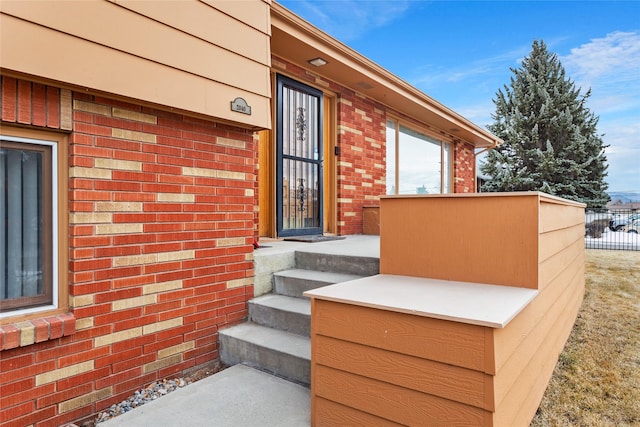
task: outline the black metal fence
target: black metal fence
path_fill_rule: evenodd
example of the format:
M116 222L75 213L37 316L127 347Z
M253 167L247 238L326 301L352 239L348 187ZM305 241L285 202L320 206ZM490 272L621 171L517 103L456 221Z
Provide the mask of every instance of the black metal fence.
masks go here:
M640 211L636 210L624 209L617 210L609 209L590 209L586 211L585 226L585 244L587 249L631 250L636 251L640 251Z

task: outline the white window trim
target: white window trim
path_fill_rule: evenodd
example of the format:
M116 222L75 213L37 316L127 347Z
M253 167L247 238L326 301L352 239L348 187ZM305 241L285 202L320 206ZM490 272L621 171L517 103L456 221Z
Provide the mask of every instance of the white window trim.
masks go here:
M58 285L59 287L58 274L58 243L59 239L58 230L58 144L56 141L42 140L4 135L0 135L0 140L37 145L42 145L51 147L51 186L52 224L51 228L52 236L52 304L29 308L13 310L6 312L0 314L0 319L5 318L41 312L58 308Z

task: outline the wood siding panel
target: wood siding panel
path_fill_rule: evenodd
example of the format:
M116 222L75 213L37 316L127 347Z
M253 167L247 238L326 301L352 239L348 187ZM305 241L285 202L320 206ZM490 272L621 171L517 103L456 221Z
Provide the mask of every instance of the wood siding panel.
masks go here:
M544 198L540 204L540 232L544 233L581 224L585 221L584 209L579 207L571 206L564 204L544 202Z
M265 63L261 64L250 60L235 53L146 17L106 1L94 1L90 2L41 2L36 9L27 2L9 2L2 8L4 12L41 26L45 26L53 30L72 35L86 43L104 46L173 68L261 95L267 95L270 87L269 73ZM210 15L218 15L217 11L211 9ZM119 25L104 25L115 21ZM267 35L262 35L264 39L268 39ZM65 54L59 49L57 53ZM90 50L89 46L83 50Z
M398 313L372 307L355 306L336 300L344 295L330 288L317 292L312 304L312 399L327 399L363 412L407 425L448 425L527 426L535 413L562 349L571 331L584 295L584 206L540 193L519 193L514 195L410 197L390 197L382 200L381 273L464 281L458 271L475 268L472 260L460 266L460 259L482 258L488 254L497 258L498 265L487 261L481 268L508 270L507 277L489 271L478 283L498 284L494 279L531 275L514 285L538 289L536 296L510 321L500 327L471 330L440 327L450 322L424 318L408 312ZM468 359L460 357L460 339L469 339L471 352L482 351ZM445 264L452 260L448 277L433 277L443 272L436 263ZM447 233L457 222L485 229L480 232L464 225L459 227L462 232ZM401 286L395 286L388 299L394 299L393 290L411 300ZM353 305L368 302L367 297L352 297ZM403 307L401 297L393 307ZM448 418L455 411L457 419ZM367 295L376 295L373 289ZM482 411L469 413L469 409Z
M496 410L494 419L496 427L528 426L535 414L556 364L559 356L570 333L582 301L581 295L572 300L570 304L564 306L560 317L556 318L556 327L549 331L549 334L535 353L532 359L519 376Z
M490 197L482 196L468 197L452 196L387 197L381 199L381 252L380 273L393 274L531 288L537 288L537 247L538 231L537 192L529 195Z
M378 417L322 398L316 398L317 409L316 418L312 424L315 427L357 426L399 427L403 425L389 420Z
M540 262L539 275L539 288L542 290L552 282L568 266L575 262L576 258L580 258L582 263L584 264L584 241L580 239L575 241L572 245L562 248L562 250L546 260Z
M553 232L543 233L540 236L539 253L539 261L542 262L548 259L562 251L565 248L572 245L576 242L581 242L584 246L584 239L585 229L584 220L583 222L570 227L557 230Z
M240 21L244 22L263 33L270 34L270 0L254 1L240 1L218 0L200 0L205 3Z
M508 360L522 343L526 341L548 314L549 309L564 295L574 292L582 296L584 285L584 265L582 257L576 257L573 262L544 289L519 315L508 324L506 328L494 330L493 337L495 368L496 372L500 371ZM574 281L582 280L581 284Z
M484 355L484 327L422 317L399 313L320 300L316 300L312 325L315 329L315 333L343 340L431 360L480 371L484 370L485 364Z
M569 282L559 283L554 287L562 292L549 303L532 308L540 308L545 310L539 321L531 331L520 331L526 337L512 353L498 372L494 381L495 399L498 407L501 401L509 393L513 392L514 386L522 375L527 372L527 367L536 355L545 348L545 343L554 334L554 330L558 328L565 330L573 325L572 320L564 319L567 307L572 307L576 301L582 301L582 292L579 272L574 271L574 275ZM516 328L521 325L514 323L510 329L511 336L518 333ZM497 348L506 350L507 344L501 345L503 340L497 339ZM550 354L549 356L557 361L557 354ZM560 349L552 348L548 351L555 351ZM501 331L496 330L497 335ZM524 312L522 317L527 316Z
M74 87L84 87L165 107L221 119L256 128L270 128L269 102L271 94L269 67L270 57L268 24L265 31L260 31L200 2L164 2L160 19L170 13L172 7L175 16L185 16L207 10L202 19L227 25L236 30L235 38L241 44L251 44L251 49L235 53L231 45L217 46L218 40L208 40L203 35L215 33L224 33L227 29L209 27L193 35L169 24L152 19L108 1L92 2L2 2L0 20L3 56L3 67L11 71L33 75L41 79L59 81ZM264 13L264 22L269 23L269 5L264 2L241 2L251 20L255 14ZM248 115L230 111L230 103L237 97L243 97L252 108L252 114Z
M317 396L405 425L441 425L445 426L468 425L480 426L484 424L491 413L480 409L415 391L402 388L395 385L366 378L346 372L318 365L315 389Z
M254 14L263 14L266 3L257 1L253 2L243 2L242 12L251 12L235 19L223 11L218 11L217 2L211 2L211 6L203 2L195 2L189 7L181 7L180 13L176 13L176 8L174 2L147 2L136 0L118 0L117 4L152 19L166 24L176 29L262 64L269 65L270 61L269 33L270 29L268 25L264 28L247 28ZM260 20L265 20L263 15ZM266 15L270 16L267 10Z
M329 367L344 370L362 376L397 385L425 393L486 409L494 409L485 407L485 382L490 380L490 376L481 372L462 368L376 348L361 345L319 335L314 340L316 363Z

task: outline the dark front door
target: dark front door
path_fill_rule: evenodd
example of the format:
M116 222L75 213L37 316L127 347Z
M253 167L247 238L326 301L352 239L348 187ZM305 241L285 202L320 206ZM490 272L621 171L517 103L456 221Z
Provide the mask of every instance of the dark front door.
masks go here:
M322 216L323 212L322 202L323 190L322 186L323 109L322 92L283 76L277 76L277 115L276 119L277 163L277 195L277 221L278 235L283 237L305 235L322 234L323 220Z

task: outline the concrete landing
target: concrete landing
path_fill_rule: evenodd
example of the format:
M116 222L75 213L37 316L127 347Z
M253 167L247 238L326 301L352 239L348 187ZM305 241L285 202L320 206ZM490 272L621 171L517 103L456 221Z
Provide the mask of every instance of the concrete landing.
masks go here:
M254 252L255 257L277 253L298 251L339 255L369 257L376 258L380 258L380 236L366 235L350 235L341 240L312 243L287 241L275 239L261 238L259 242L262 247Z
M106 427L136 427L177 425L195 427L203 426L228 427L308 427L310 423L310 389L243 365L235 365L209 377L203 379L98 425Z

